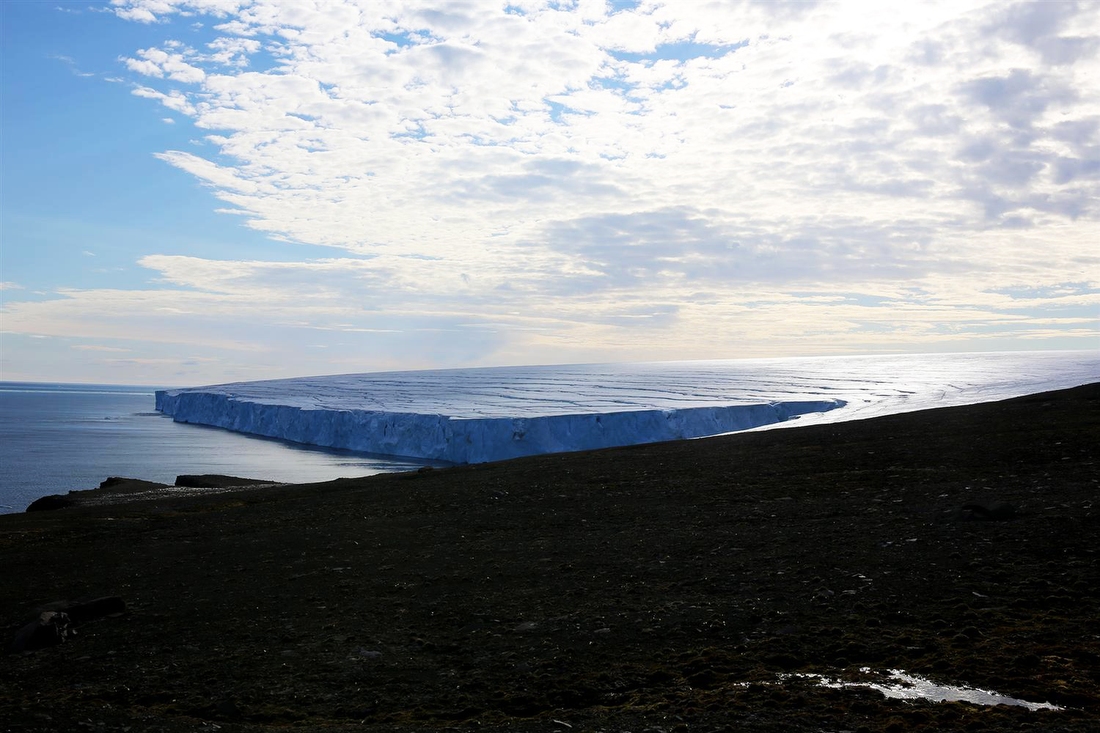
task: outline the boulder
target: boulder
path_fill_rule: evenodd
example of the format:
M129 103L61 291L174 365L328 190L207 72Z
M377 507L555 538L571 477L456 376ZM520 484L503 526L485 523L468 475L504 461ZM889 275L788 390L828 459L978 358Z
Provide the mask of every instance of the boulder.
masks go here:
M113 494L118 494L135 493L164 488L165 484L138 479L119 477L109 477L99 484L98 490L104 493ZM87 492L77 492L80 493L89 493Z
M76 627L101 618L120 615L126 612L126 605L123 599L117 596L107 596L72 602L58 601L40 608L37 617L18 631L9 647L9 652L14 653L32 651L60 644L76 634Z
M36 650L60 644L75 633L70 618L66 613L57 611L43 611L32 621L18 631L9 649L13 653Z
M26 509L25 512L50 511L70 507L78 504L73 498L63 495L56 494L41 497L32 502Z
M119 615L126 612L126 605L123 599L117 596L109 596L74 602L64 607L64 611L69 617L72 622L78 626L105 617Z

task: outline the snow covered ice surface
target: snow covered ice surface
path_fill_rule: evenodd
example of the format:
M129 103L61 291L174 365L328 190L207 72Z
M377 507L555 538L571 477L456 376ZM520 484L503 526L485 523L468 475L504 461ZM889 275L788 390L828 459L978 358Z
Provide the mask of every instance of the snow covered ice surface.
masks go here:
M831 422L930 408L990 401L1100 381L1100 351L836 357L488 368L355 374L250 382L156 392L156 409L180 422L201 424L323 447L462 463L475 463L544 453L581 450L698 437L777 425Z

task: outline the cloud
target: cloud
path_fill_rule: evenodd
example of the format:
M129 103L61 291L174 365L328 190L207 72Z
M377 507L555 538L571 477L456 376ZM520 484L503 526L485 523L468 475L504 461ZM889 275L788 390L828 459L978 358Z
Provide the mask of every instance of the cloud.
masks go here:
M85 72L80 70L75 60L68 56L55 54L48 57L58 61L59 61L66 65L75 76L86 78L90 78L95 76L95 73ZM62 10L61 8L57 8L57 10Z
M248 0L112 0L110 6L118 16L125 19L145 23L153 23L160 22L177 13L187 17L197 14L208 14L221 19L231 13L237 12L251 4Z
M120 51L137 95L162 104L204 132L203 147L158 151L159 159L203 182L244 225L302 248L297 262L223 262L148 252L141 263L157 272L161 306L255 322L269 317L329 332L414 334L439 323L446 333L495 332L478 353L440 340L441 362L530 360L539 356L665 354L748 342L790 351L940 343L1034 318L1042 333L1054 332L1042 310L1059 282L1085 282L1093 289L1075 296L1095 305L1100 274L1094 235L1100 199L1100 109L1090 91L1100 70L1100 13L1094 3L935 2L921 4L642 2L615 9L603 3L526 0L495 9L461 0L380 2L367 14L350 2L291 4L262 0L113 0L115 14L177 35L155 47ZM1006 292L1026 284L1045 294L1010 312ZM204 21L204 45L184 44L197 20ZM1056 316L1065 333L1080 334L1080 322ZM70 291L61 310L88 299Z
M124 348L110 347L101 345L89 344L76 344L69 347L75 350L84 351L88 351L108 353L124 353L130 350Z
M143 86L135 86L131 93L135 96L158 100L166 107L182 114L187 115L193 115L196 110L187 99L187 97L178 90L173 90L169 93L165 93Z
M923 277L933 271L949 271L953 265L926 255L923 250L935 237L929 225L918 221L897 221L888 225L865 222L855 217L837 216L799 223L796 237L785 233L790 221L725 221L695 209L666 209L628 214L609 214L553 223L544 230L546 246L578 259L587 270L600 275L589 279L588 287L651 287L655 285L708 287L769 283L861 282Z
M203 81L193 63L224 64L228 52L240 67L261 49L281 60L275 69L212 74L194 93L181 87L158 93L166 106L194 117L233 168L218 177L200 174L257 228L298 241L363 251L368 247L401 247L411 251L484 237L498 213L515 224L613 210L693 206L747 215L761 198L773 209L791 200L818 206L844 192L872 204L867 214L888 223L899 209L913 210L930 200L945 207L960 193L979 206L954 213L1006 218L1022 207L1065 212L1087 208L1087 190L1026 195L1040 183L1051 189L1089 165L1072 152L1050 177L1049 113L1060 114L1059 124L1088 119L1075 91L1082 69L1003 68L988 58L1012 58L1012 47L1035 39L1016 35L982 37L994 19L967 20L940 7L925 18L898 16L881 35L855 34L845 6L776 17L750 5L737 12L676 11L656 4L609 15L532 4L524 13L474 13L458 2L431 9L401 3L371 19L331 3L323 12L291 12L282 6L256 3L236 14L230 3L216 6L227 17L217 59L194 52L142 50L132 68L170 78L169 62L191 81ZM923 46L946 36L954 41L952 56L918 76L906 61ZM953 163L952 138L963 153L984 144L1003 153L974 172ZM174 11L198 12L197 4L130 4L164 16ZM183 153L164 158L194 174L202 165ZM875 206L884 195L901 199L903 206ZM902 24L924 23L907 37ZM376 192L384 192L388 206L379 207ZM1013 136L997 123L1028 133Z
M160 49L142 49L137 52L138 59L128 58L122 59L126 66L131 70L147 76L162 78L189 84L201 83L205 78L206 74L202 69L192 65L186 61L183 53L171 52Z
M1000 121L1019 130L1031 130L1051 104L1069 104L1077 99L1077 91L1063 84L1053 83L1024 69L1013 69L1008 74L983 77L970 80L959 85L960 90L973 103L985 106Z
M1008 5L995 14L986 29L1038 53L1044 63L1055 65L1071 64L1095 54L1100 47L1100 27L1082 3L1072 2L1045 4L1029 2L1021 2Z

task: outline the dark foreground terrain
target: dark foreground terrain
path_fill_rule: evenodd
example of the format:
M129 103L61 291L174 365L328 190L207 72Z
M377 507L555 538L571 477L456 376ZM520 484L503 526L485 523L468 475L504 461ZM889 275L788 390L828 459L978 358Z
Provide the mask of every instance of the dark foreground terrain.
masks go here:
M119 504L0 516L0 622L8 640L50 602L117 595L127 611L84 622L62 645L0 656L0 730L126 731L411 730L624 731L1096 731L1100 723L1100 385L1008 401L855 422L300 486L262 487L205 496L145 498L117 493ZM894 700L868 688L827 688L796 672L866 680L892 669L1063 707L1061 711Z

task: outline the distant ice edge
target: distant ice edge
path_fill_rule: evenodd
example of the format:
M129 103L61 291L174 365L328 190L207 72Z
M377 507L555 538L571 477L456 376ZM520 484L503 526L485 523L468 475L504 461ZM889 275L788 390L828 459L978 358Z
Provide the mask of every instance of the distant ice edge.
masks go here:
M845 406L845 401L837 399L775 402L756 404L505 418L455 418L443 415L362 410L319 409L249 401L214 392L161 390L156 392L156 410L179 422L206 425L314 446L462 464L487 462L540 454L586 450L710 436L782 422L804 414L822 412Z

